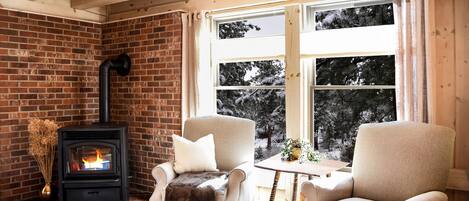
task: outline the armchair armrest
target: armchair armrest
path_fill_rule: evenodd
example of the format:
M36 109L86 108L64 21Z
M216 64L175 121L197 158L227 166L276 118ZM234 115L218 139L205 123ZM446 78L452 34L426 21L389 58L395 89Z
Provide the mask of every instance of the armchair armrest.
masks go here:
M226 197L226 201L252 200L252 198L254 187L252 181L253 181L250 176L253 171L254 167L252 162L245 162L230 171L228 179L228 184Z
M152 173L153 176L156 181L157 184L155 185L161 185L165 186L167 185L177 176L173 169L173 163L171 160L170 162L166 162L156 166L153 168Z
M171 162L166 162L156 166L152 169L152 175L156 181L155 189L150 199L150 201L163 201L164 199L166 186L177 176L173 169L173 162L169 161Z
M448 199L447 195L445 193L438 191L432 191L428 192L418 195L406 200L407 201L447 201Z
M351 173L341 172L334 172L331 177L314 179L309 181L304 182L301 187L301 194L302 200L307 201L327 201L338 200L351 197L352 193L353 185L353 179Z

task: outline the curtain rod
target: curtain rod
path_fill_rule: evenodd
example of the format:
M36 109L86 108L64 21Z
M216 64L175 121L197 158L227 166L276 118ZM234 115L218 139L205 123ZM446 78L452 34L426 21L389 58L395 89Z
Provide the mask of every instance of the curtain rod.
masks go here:
M356 6L365 6L370 4L381 3L388 3L393 1L391 0L278 0L280 1L269 2L249 5L245 5L236 7L228 8L216 9L208 12L209 16L214 16L234 12L241 12L256 9L268 9L278 7L284 7L303 4L308 5L322 6L326 5L335 4L350 4Z

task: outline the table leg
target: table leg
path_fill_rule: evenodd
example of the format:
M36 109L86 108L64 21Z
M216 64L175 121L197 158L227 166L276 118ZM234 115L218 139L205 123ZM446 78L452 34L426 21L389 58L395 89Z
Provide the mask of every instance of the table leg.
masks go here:
M296 201L297 192L298 180L298 175L296 172L294 175L293 191L292 193L293 193L292 197L292 201Z
M278 182L280 174L280 172L279 171L275 171L274 181L272 187L270 198L270 199L268 200L273 201L275 200L275 196Z
M308 175L308 180L312 180L313 178L313 176L312 175Z

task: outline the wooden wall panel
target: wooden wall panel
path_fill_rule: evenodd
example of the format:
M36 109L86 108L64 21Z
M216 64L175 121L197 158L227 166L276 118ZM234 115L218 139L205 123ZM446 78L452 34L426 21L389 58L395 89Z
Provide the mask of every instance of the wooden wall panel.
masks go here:
M469 168L469 101L469 13L468 15L469 7L469 1L465 0L455 0L455 55L456 77L456 129L458 132L458 140L456 144L456 153L460 154L456 158L455 164L457 168Z
M465 0L433 0L434 6L428 12L435 12L431 20L433 20L435 38L434 43L429 46L433 48L431 58L432 63L429 63L435 71L434 81L428 86L434 86L435 96L434 109L434 113L433 123L446 126L456 130L455 155L454 162L455 168L462 169L469 169L469 11L469 1ZM465 201L469 200L469 192L463 191L455 191L449 190L447 192L450 201Z
M454 7L455 54L456 88L456 130L457 134L455 150L455 168L469 169L469 11L469 0L455 0ZM458 201L469 200L469 192L456 191L454 195L454 200Z
M435 103L437 114L434 123L455 129L456 116L455 113L456 109L455 104L455 58L454 23L454 0L435 0L435 12L436 52L436 63L435 72L437 76L435 81L437 88L435 92L437 94Z

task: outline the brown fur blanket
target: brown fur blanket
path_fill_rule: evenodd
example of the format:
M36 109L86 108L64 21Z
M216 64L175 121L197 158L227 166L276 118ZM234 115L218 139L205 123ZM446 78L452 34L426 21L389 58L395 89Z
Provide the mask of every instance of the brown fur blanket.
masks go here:
M224 196L226 186L228 181L226 172L201 172L199 173L187 173L181 174L177 177L167 186L165 196L165 201L216 201L217 192Z

